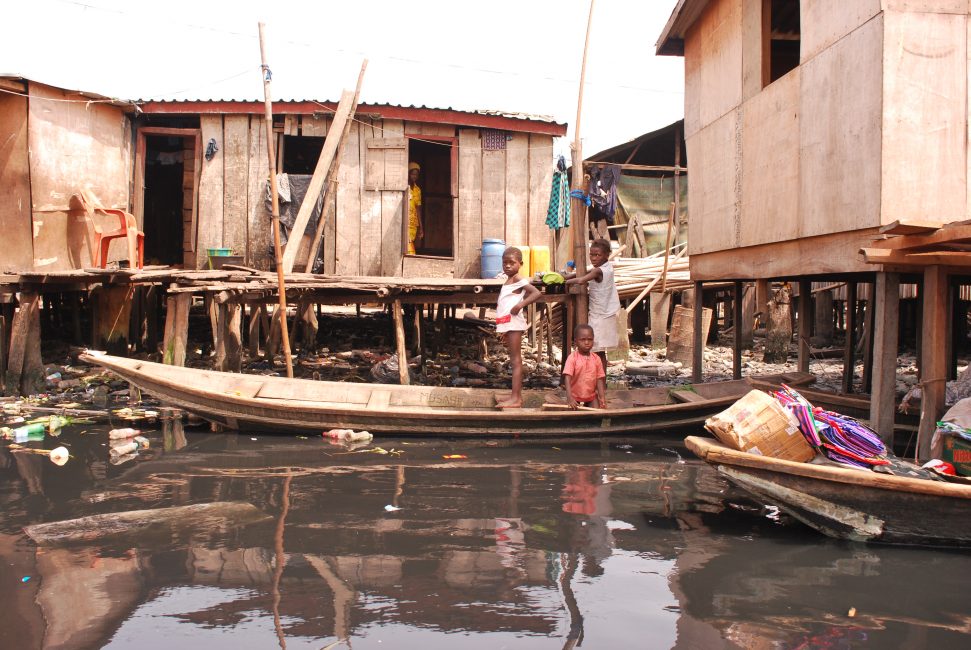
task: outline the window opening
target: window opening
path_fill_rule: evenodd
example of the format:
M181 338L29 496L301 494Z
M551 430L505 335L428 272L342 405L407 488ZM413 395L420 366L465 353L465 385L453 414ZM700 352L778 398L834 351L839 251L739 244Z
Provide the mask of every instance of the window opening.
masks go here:
M800 0L764 0L764 10L769 15L764 17L763 23L766 27L763 53L767 60L763 68L764 72L765 85L774 82L799 65L800 57Z
M320 156L325 138L313 136L297 136L285 135L284 139L282 172L290 174L301 174L312 175L315 169Z

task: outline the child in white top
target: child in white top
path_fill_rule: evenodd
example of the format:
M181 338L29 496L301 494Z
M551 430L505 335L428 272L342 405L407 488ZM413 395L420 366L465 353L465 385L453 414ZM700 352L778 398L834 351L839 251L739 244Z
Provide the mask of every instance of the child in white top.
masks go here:
M566 280L566 284L588 283L588 324L593 328L595 344L593 351L598 353L606 371L607 366L606 351L618 347L619 341L617 314L621 307L614 279L614 271L612 263L608 261L611 249L609 241L603 239L596 239L590 244L589 259L593 268L584 275L572 277Z
M503 271L508 277L499 294L496 311L496 329L508 349L512 373L512 393L509 399L497 403L497 408L520 408L522 404L522 363L521 344L523 332L527 329L527 323L522 310L540 298L541 294L538 289L531 284L528 278L522 279L518 274L523 262L521 249L509 246L503 253L502 261Z

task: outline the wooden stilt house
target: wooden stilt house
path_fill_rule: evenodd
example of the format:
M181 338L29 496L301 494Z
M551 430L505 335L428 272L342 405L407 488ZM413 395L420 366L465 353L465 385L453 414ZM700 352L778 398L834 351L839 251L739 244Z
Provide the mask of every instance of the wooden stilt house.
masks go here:
M943 407L946 368L948 280L967 273L967 254L933 257L905 254L920 248L911 237L968 218L968 65L969 4L963 0L857 0L849 3L808 0L679 0L657 44L657 53L685 57L685 133L690 175L689 253L692 278L699 282L710 280L799 279L800 368L809 368L810 281L829 278L874 283L871 340L881 342L872 352L872 423L887 439L893 434L898 285L901 279L920 283L923 306L921 377L924 393L920 438L922 455L927 455L932 428ZM898 254L862 255L860 250L876 245ZM852 388L852 359L846 368ZM960 238L937 237L959 245ZM874 239L904 235L874 244Z

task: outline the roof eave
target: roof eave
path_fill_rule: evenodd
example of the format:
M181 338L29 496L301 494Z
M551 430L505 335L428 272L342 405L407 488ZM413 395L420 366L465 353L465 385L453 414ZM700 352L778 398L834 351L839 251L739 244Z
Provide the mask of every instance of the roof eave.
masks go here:
M684 38L687 31L697 20L711 0L678 0L677 4L673 10L656 44L656 55L684 56Z

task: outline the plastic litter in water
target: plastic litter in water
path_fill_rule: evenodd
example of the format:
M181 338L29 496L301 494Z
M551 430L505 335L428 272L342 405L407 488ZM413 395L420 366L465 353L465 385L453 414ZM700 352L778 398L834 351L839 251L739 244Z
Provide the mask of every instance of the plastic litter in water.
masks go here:
M385 511L390 512L398 511L402 508L391 505L386 505L385 507Z
M23 578L22 576L21 582L24 583L28 582L31 578L31 576L24 576Z

